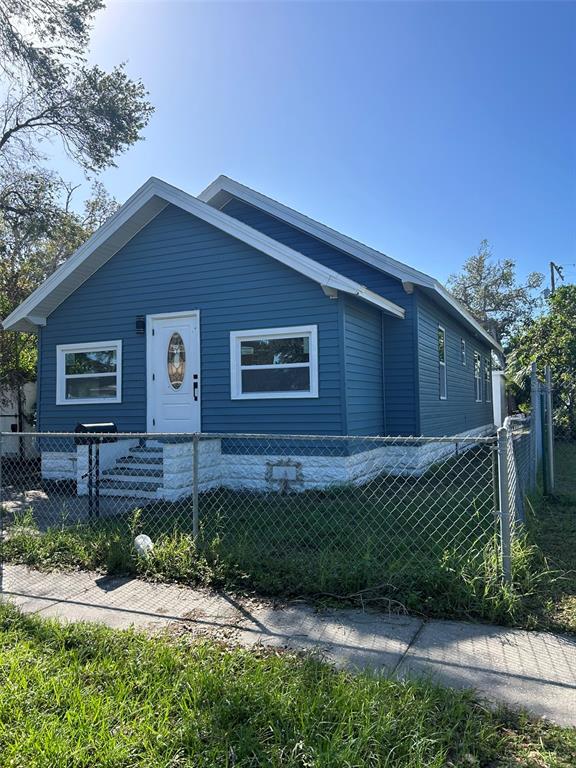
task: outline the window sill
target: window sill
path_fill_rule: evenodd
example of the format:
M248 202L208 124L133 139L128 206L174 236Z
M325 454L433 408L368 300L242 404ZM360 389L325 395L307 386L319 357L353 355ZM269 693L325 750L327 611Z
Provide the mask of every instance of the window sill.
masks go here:
M122 402L121 398L106 398L104 399L84 399L64 400L66 401L59 400L55 401L57 406L84 405L93 405L114 404L118 404Z
M318 393L310 392L300 392L302 393L294 392L274 392L272 393L256 393L234 394L231 395L231 400L259 400L282 399L301 399L305 398L312 399L316 399L319 397Z

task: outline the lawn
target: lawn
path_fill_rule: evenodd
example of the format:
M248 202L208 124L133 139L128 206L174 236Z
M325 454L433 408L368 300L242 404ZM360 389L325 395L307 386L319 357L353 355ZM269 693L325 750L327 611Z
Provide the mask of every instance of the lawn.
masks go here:
M80 624L63 625L24 615L7 605L0 607L0 758L3 768L96 768L241 767L279 766L304 768L364 766L400 768L455 766L531 766L535 768L571 768L576 762L576 733L506 711L491 711L468 693L453 691L421 682L399 682L380 677L339 672L313 658L280 653L233 650L212 642L191 643Z

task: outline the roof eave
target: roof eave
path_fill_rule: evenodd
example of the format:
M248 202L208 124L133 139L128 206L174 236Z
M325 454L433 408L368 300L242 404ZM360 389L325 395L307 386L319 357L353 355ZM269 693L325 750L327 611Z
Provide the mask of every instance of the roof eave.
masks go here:
M232 197L237 197L242 200L284 220L343 251L400 280L405 284L411 284L430 289L437 294L474 329L475 333L482 338L496 351L503 355L503 348L454 297L449 293L445 287L434 278L373 249L262 194L224 175L220 175L198 195L198 199L220 208Z
M35 330L37 326L43 324L50 313L136 234L137 228L131 224L137 223L139 228L143 227L168 204L173 204L273 258L323 286L330 286L373 304L396 317L404 317L404 309L361 285L299 253L228 215L207 205L187 193L156 178L152 177L59 268L3 321L3 327L7 330ZM137 216L143 209L145 213L140 221ZM151 209L149 217L147 206Z

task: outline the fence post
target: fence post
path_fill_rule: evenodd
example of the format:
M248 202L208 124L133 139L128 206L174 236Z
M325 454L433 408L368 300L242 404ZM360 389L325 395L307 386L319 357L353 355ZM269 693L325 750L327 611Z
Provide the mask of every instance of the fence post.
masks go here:
M192 478L193 486L193 535L194 541L197 545L199 532L199 491L198 487L199 441L199 437L197 433L194 433L193 438L193 474Z
M533 490L536 486L538 467L540 418L539 417L539 408L540 404L538 391L539 387L537 375L537 366L534 361L531 365L531 400L530 437L530 485Z
M547 447L548 469L548 483L550 493L553 493L555 485L554 472L554 436L553 419L552 396L552 389L551 368L548 364L545 368L546 394L546 429Z
M548 458L547 425L547 421L546 406L547 404L545 388L542 388L540 394L540 411L541 421L540 435L541 441L542 463L543 494L546 496L550 494L549 462Z
M511 584L512 580L511 565L511 537L510 514L509 486L508 477L508 430L506 427L498 428L498 463L500 522L500 545L503 580L505 584Z

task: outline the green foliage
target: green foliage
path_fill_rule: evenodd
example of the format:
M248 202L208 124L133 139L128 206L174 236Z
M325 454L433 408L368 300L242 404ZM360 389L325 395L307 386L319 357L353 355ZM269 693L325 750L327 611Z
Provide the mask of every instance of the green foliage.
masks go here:
M11 768L65 766L69 768L145 768L234 766L240 768L284 766L288 768L348 768L353 765L396 768L441 768L445 766L522 766L569 768L576 763L576 732L502 709L494 711L476 701L470 692L454 691L420 681L397 681L381 675L354 675L336 670L312 657L273 652L226 649L223 645L205 641L190 643L80 624L63 625L24 615L7 605L0 607L0 751L3 765Z
M0 317L5 317L63 262L107 217L115 206L100 185L96 185L82 214L71 210L72 189L46 167L48 160L43 149L59 138L68 155L87 172L98 172L114 164L115 158L138 140L153 111L142 82L129 79L122 64L108 72L87 62L89 36L94 14L104 6L101 0L0 0L0 84L3 93L0 116ZM35 377L36 356L35 339L31 335L0 332L0 393L10 393Z
M87 49L93 16L104 4L99 0L0 0L0 54L5 97L1 108L0 161L2 170L12 172L37 165L44 158L38 147L43 140L59 138L68 154L87 171L99 171L114 164L114 158L137 141L152 112L144 86L128 77L122 64L108 72L87 63ZM20 201L28 204L22 195Z
M28 206L22 209L8 205L13 195L8 194L9 184L3 187L5 206L0 205L0 317L6 317L89 237L118 207L99 183L93 185L91 198L84 203L83 210L75 212L71 206L74 191L49 174L23 174L12 177L12 187L14 194L22 195ZM36 335L0 330L0 392L12 389L36 377Z
M564 285L547 298L547 312L522 329L512 340L512 351L508 358L508 373L518 386L529 379L531 362L535 361L542 372L545 365L550 365L552 374L554 416L558 432L565 437L576 438L576 285Z
M515 330L530 320L539 304L539 298L533 294L542 284L544 278L542 274L534 272L529 274L524 284L518 283L516 276L516 263L511 259L507 259L495 261L487 240L482 240L477 253L467 259L464 264L461 273L450 275L447 285L450 291L499 342L506 342Z

